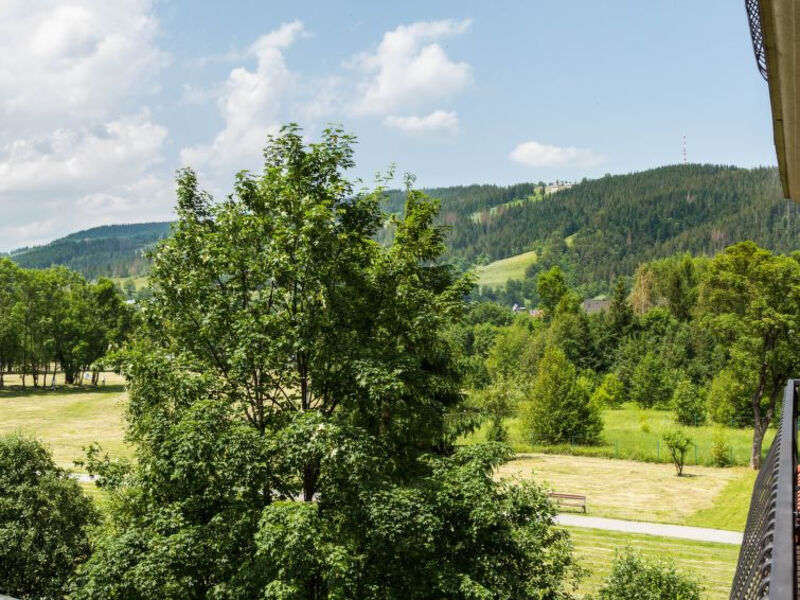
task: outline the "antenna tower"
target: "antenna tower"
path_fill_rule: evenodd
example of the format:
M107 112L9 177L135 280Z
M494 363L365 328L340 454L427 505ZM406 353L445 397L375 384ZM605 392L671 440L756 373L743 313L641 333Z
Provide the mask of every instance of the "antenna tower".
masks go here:
M684 134L682 138L682 152L683 164L687 164L687 150L686 139L686 135Z

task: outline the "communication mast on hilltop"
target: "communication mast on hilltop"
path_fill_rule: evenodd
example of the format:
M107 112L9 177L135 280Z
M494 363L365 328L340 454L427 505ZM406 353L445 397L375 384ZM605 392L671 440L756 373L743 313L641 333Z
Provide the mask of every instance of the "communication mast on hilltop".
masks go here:
M682 138L682 152L683 164L687 164L687 152L686 139L686 135L684 134Z

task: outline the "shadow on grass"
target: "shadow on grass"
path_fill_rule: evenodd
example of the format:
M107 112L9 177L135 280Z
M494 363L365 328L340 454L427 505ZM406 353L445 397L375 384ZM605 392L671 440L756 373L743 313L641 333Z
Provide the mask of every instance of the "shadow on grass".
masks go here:
M23 388L19 385L7 385L0 389L0 399L7 398L60 396L82 394L96 394L119 393L124 392L125 388L124 384L114 384L112 385L100 385L96 386L90 385L59 385L54 389L47 387L40 387L36 388L29 386Z

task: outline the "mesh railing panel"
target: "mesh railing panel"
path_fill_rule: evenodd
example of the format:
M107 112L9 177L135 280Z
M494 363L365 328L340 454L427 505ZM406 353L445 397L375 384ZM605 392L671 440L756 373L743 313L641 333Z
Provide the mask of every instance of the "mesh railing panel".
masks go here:
M796 598L795 567L796 550L794 529L796 494L795 487L796 453L795 434L795 382L791 380L785 389L782 418L771 447L756 479L736 572L730 596L731 600L790 600Z
M766 81L767 77L768 79L763 33L759 0L745 0L745 4L749 25L754 53L758 69Z

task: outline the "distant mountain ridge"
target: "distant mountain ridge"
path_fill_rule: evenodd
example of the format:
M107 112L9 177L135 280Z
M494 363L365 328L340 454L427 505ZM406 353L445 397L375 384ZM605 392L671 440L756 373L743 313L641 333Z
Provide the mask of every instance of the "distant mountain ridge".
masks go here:
M170 233L171 222L151 222L147 223L100 226L73 233L43 245L18 249L10 252L10 258L23 268L47 268L54 265L62 265L79 272L88 278L93 279L103 276L114 278L144 275L147 271L149 264L144 252Z
M556 264L563 269L572 284L588 296L607 291L615 276L632 274L638 263L682 252L711 255L730 244L748 238L773 251L786 252L800 249L800 206L783 199L776 168L747 169L729 166L688 164L667 166L635 173L601 177L550 193L543 183L522 183L508 186L470 185L423 189L427 194L441 201L439 223L447 226L448 259L463 269L525 254L531 258L524 277L532 281L540 271ZM170 222L112 225L76 232L45 245L17 250L10 257L23 267L44 268L56 264L68 266L93 279L100 276L122 277L146 275L148 264L143 252L170 233ZM390 214L402 213L405 196L402 190L389 190L383 209ZM385 244L394 236L390 220L376 237Z

